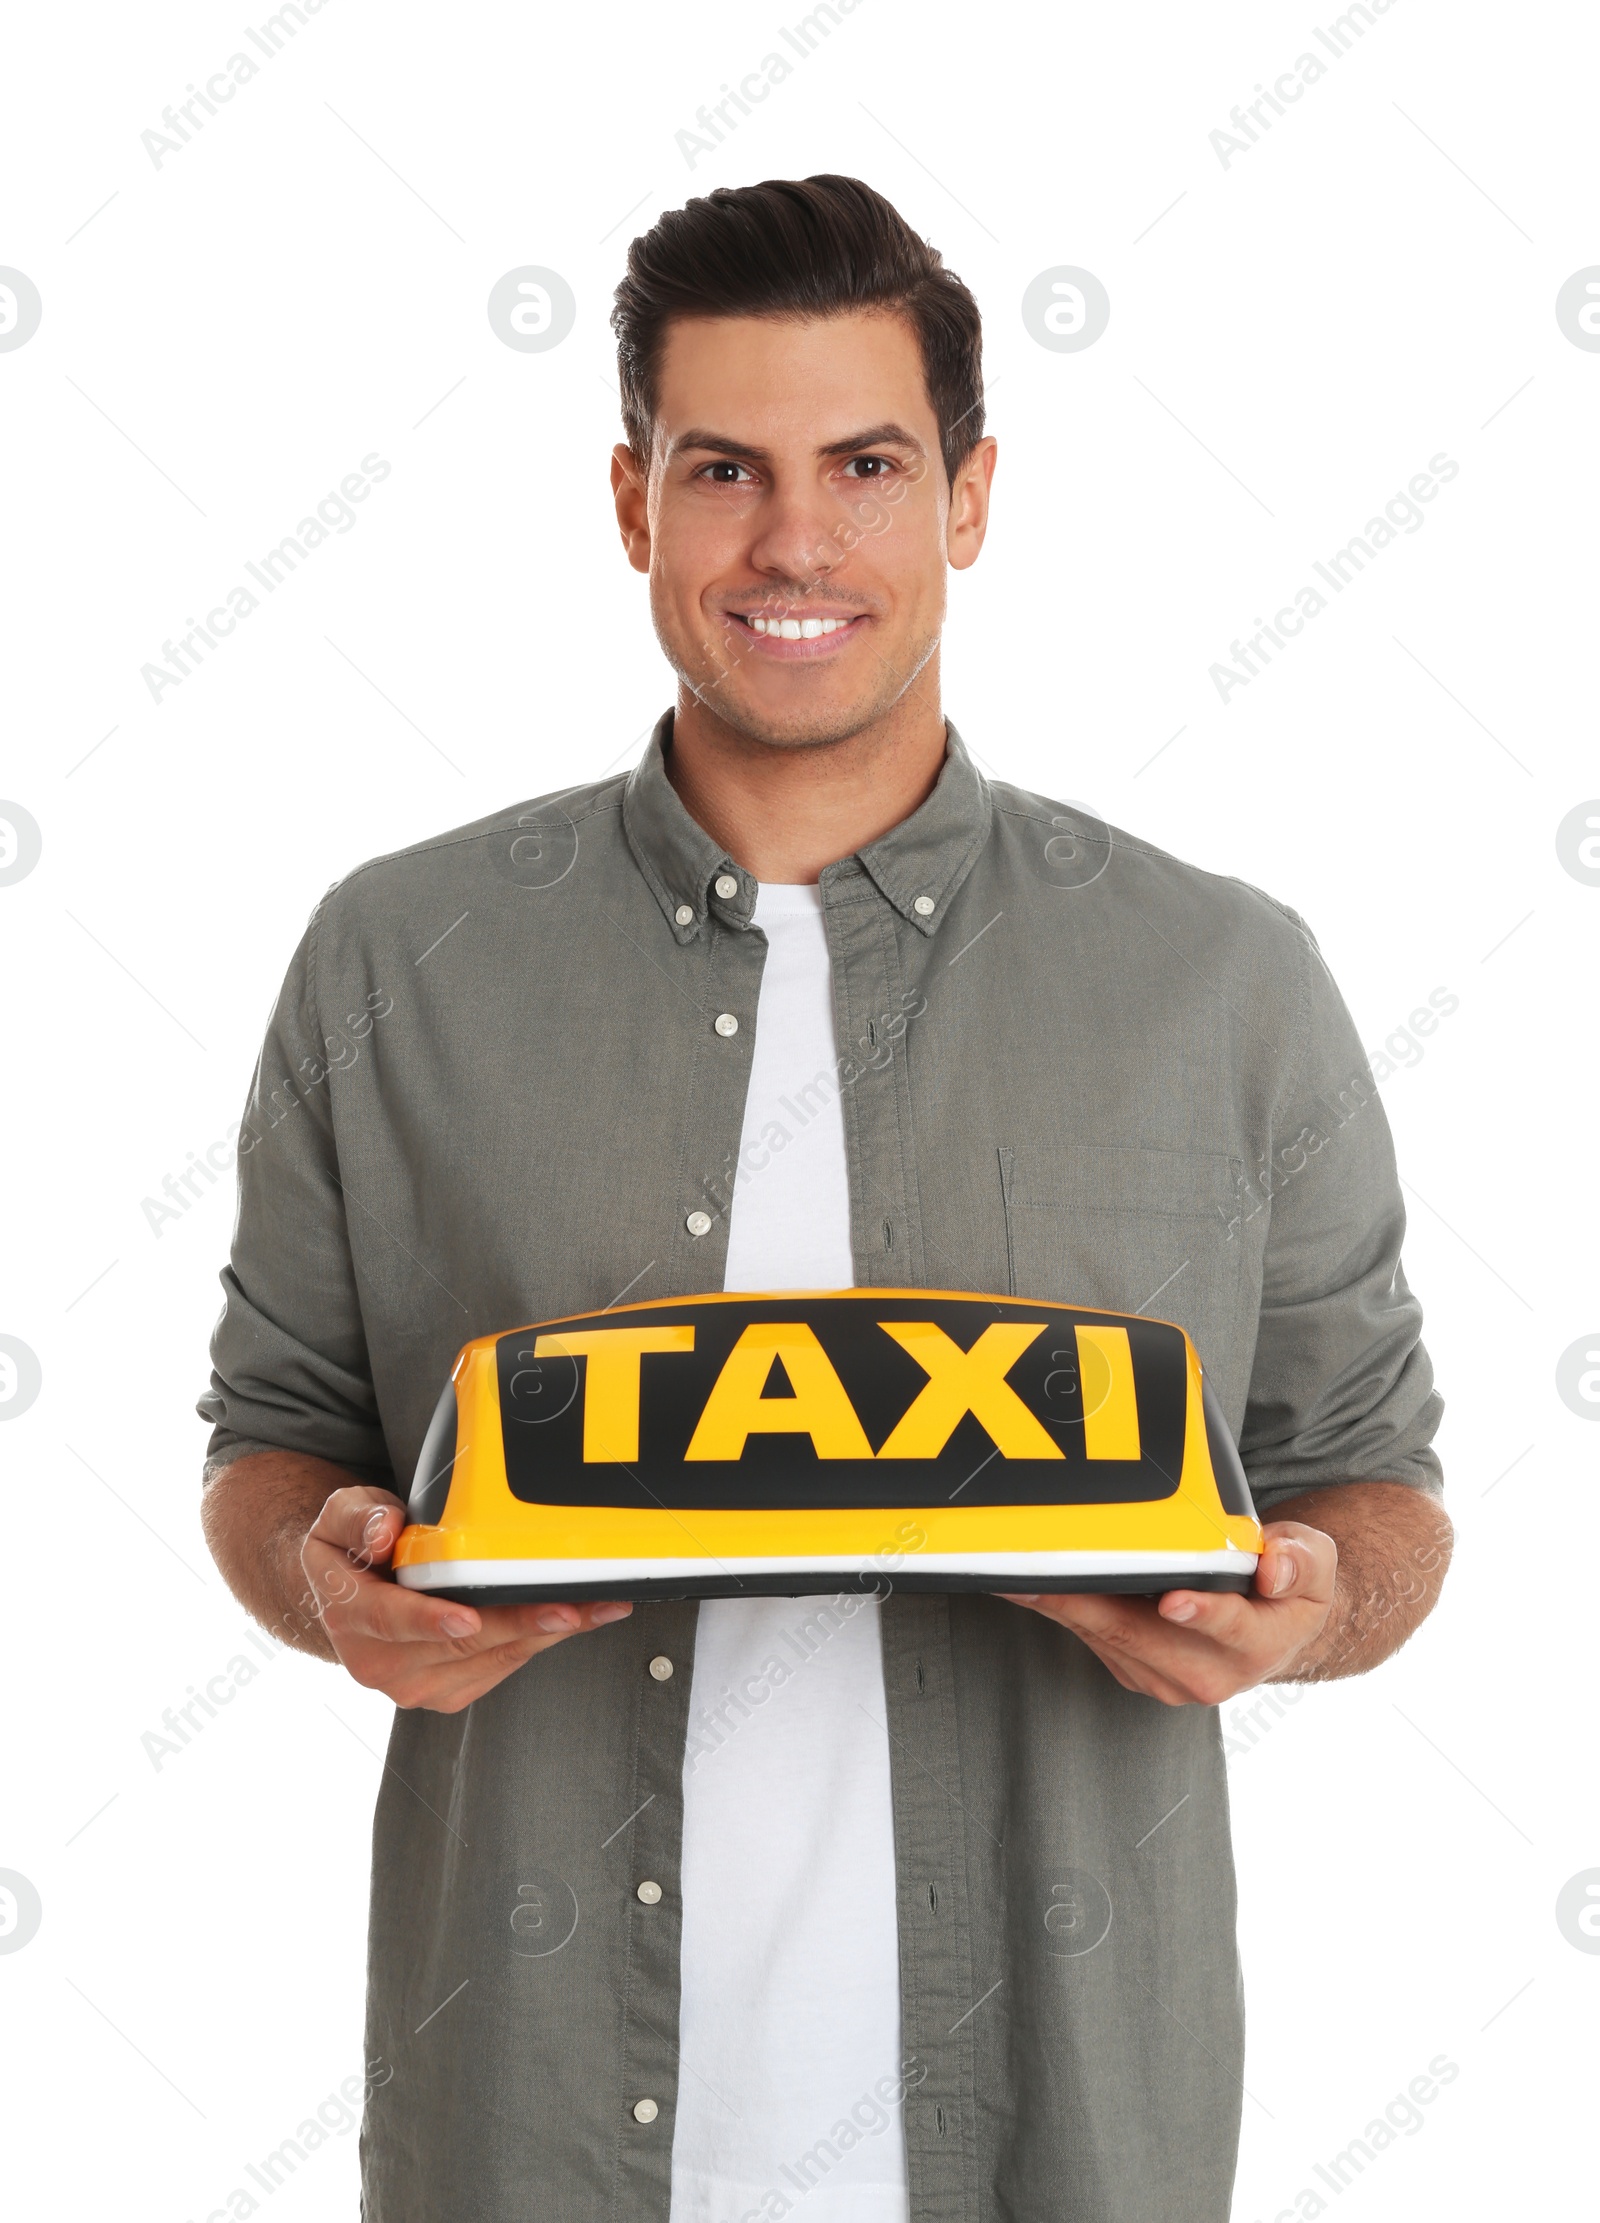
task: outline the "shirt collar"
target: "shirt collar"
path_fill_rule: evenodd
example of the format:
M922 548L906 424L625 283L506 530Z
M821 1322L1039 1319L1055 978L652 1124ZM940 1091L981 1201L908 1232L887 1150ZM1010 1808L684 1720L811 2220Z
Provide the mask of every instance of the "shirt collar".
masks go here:
M755 877L735 862L688 813L667 776L664 757L671 740L673 711L658 720L642 757L625 782L622 802L623 828L636 861L680 944L695 940L710 914L741 930L750 924L758 888ZM823 887L860 866L904 920L926 935L935 932L991 829L992 809L988 786L976 769L953 724L947 723L947 754L934 788L917 810L874 843L822 872Z

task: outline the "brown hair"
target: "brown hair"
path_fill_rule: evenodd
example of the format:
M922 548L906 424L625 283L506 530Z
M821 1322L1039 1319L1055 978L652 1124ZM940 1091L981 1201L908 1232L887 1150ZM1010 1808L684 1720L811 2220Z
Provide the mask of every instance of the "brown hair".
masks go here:
M804 320L871 307L901 313L918 336L929 402L938 421L944 465L951 480L984 431L980 312L968 288L883 196L855 178L825 174L801 180L772 180L741 188L720 187L664 215L630 245L626 275L616 289L611 321L617 340L624 430L635 456L646 462L652 443L659 364L667 326L674 317L758 316Z

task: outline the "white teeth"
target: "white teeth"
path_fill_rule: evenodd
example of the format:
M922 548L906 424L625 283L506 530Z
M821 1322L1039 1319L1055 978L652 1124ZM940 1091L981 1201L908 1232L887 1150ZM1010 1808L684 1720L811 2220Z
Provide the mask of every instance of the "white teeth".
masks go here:
M803 619L764 617L757 615L748 619L752 629L762 635L790 640L815 638L828 635L847 626L851 620L841 618Z

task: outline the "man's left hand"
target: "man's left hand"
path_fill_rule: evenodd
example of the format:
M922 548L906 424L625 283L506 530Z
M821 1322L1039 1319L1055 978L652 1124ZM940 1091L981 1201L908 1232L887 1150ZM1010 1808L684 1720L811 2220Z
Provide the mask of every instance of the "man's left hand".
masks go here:
M1250 1594L1174 1590L1157 1599L1096 1594L1004 1595L1073 1631L1125 1687L1168 1703L1217 1705L1281 1672L1321 1635L1332 1609L1339 1554L1332 1536L1296 1520L1263 1524L1264 1546Z

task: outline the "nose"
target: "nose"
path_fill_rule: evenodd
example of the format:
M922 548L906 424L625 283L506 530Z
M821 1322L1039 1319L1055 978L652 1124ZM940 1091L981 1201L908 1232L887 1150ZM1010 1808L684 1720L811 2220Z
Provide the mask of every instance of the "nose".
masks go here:
M769 581L800 594L814 590L843 564L845 552L832 532L838 521L837 506L817 484L801 482L777 485L762 506L757 531L749 552L751 565Z

